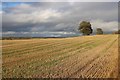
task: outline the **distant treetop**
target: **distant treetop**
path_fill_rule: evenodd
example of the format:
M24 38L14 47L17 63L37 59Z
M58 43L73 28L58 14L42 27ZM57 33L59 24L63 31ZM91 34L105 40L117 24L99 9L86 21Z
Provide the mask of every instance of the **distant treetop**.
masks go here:
M96 34L103 34L103 30L101 28L97 28L96 31L97 31Z
M79 24L79 26L78 30L84 35L88 35L92 34L93 31L90 23L91 22L83 21Z

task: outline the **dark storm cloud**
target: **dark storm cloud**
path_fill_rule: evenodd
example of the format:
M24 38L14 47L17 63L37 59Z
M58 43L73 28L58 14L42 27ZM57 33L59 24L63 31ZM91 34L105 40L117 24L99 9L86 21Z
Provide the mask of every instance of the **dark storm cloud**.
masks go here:
M45 2L47 3L42 2L38 3L35 2L31 3L22 3L15 6L9 7L4 8L3 11L3 32L9 32L10 34L10 31L15 32L40 32L42 33L37 33L36 35L46 36L62 36L65 35L70 32L78 34L78 30L77 32L78 26L80 21L85 20L90 21L94 30L94 32L97 27L101 27L105 32L109 32L117 30L117 23L118 7L117 2L99 2L101 3L95 2L80 2L74 3L76 2L71 3L67 2ZM55 34L52 33L56 32L55 33ZM35 33L34 35L32 36L35 36ZM43 33L45 34L40 34ZM63 35L61 34L62 33L63 33ZM69 34L72 35L71 33ZM65 31L66 33L64 33ZM13 34L15 34L14 32ZM45 32L47 33L44 33Z

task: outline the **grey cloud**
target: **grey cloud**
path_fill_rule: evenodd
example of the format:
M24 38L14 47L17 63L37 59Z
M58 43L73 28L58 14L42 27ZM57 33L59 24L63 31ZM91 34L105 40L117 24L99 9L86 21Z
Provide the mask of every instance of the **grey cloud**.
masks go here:
M109 32L117 30L118 25L117 27L118 13L118 7L117 3L113 2L108 2L102 3L104 2L99 3L95 2L81 2L75 3L63 2L57 3L59 2L49 2L43 3L45 2L36 3L37 2L28 4L25 3L21 4L15 7L5 9L2 18L3 16L2 24L3 22L3 32L13 31L14 32L43 32L44 34L33 34L33 36L54 36L63 36L66 34L60 34L58 33L62 31L67 32L73 32L77 35L79 31L77 30L78 28L79 22L83 20L87 20L91 22L94 30L94 32L96 28L99 27L103 28L105 32ZM44 33L47 31L49 33ZM53 32L59 32L57 33L53 34L55 33ZM109 26L110 24L110 28ZM107 29L106 27L107 25Z

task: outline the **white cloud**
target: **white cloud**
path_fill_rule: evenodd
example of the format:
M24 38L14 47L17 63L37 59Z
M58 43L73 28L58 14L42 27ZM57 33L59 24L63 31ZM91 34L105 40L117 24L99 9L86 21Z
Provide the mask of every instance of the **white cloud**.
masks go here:
M6 22L17 22L15 23L19 22L23 23L28 22L36 23L43 22L47 22L52 20L50 19L56 19L61 17L61 13L56 11L57 10L47 9L45 10L38 11L40 10L36 11L34 11L30 13L19 13L21 14L15 13L17 14L11 13L12 14L7 13L3 14L3 19L4 17L3 21Z
M10 31L6 32L2 32L2 34L15 34L17 33L13 31Z
M61 13L51 9L46 9L48 10L38 11L37 11L31 14L31 15L33 18L33 22L46 22L51 21L52 17L53 19L57 18L60 18L61 17Z
M10 31L6 32L2 32L2 34L77 34L74 32L65 32L63 31L59 32L61 31L57 32L50 32L46 31L40 32L19 32Z
M29 33L36 34L77 34L74 32L65 32L63 31L59 32L61 31L57 32L52 32L45 31L41 32L31 32Z
M101 28L104 29L102 30L106 32L117 31L118 29L118 23L119 22L115 21L106 22L102 20L92 20L91 23L94 30L96 30L96 28Z
M49 35L61 35L74 34L78 33L77 29L78 29L79 22L83 21L84 20L90 21L94 30L95 31L97 27L99 27L103 29L104 31L108 32L117 30L117 21L118 15L117 17L118 11L117 7L118 9L117 3L77 3L72 0L69 4L68 2L66 3L34 3L30 4L24 3L20 4L15 7L5 9L5 10L2 17L3 17L3 24L4 26L3 31L10 31L21 32L21 34L29 34L28 32L30 32L30 34L45 34L46 37L47 33ZM73 33L74 32L76 33Z
M61 35L52 35L54 34L50 35L50 37L61 37Z
M0 14L4 13L2 12L4 11L0 11Z

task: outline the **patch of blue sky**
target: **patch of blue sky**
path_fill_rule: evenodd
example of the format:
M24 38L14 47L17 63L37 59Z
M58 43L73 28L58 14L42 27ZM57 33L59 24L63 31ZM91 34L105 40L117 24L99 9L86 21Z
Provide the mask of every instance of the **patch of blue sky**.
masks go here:
M10 1L15 2L119 2L119 0L1 0L4 2L12 2Z
M0 1L0 11L2 11L2 3Z
M2 2L2 4L3 8L14 7L19 5L23 3L27 4L31 4L28 2Z
M4 11L6 9L18 6L19 5L24 3L25 4L33 4L30 2L2 2L2 10Z

